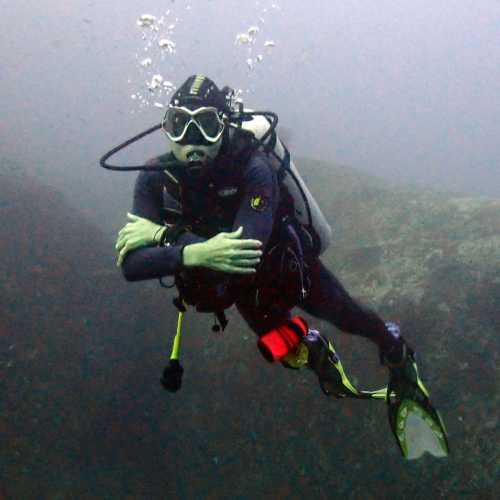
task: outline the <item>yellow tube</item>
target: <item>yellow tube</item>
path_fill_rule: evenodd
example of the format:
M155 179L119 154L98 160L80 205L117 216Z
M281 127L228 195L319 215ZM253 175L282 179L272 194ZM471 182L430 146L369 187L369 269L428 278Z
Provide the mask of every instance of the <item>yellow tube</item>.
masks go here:
M172 350L170 358L172 360L178 360L179 358L180 344L182 329L182 324L184 316L184 312L180 311L179 310L177 325L177 329L173 344Z

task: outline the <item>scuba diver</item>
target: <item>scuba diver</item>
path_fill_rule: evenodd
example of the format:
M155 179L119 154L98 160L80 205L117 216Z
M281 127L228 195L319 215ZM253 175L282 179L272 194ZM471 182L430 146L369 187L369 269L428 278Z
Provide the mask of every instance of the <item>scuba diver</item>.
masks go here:
M448 455L448 441L442 420L429 401L429 395L419 376L414 351L403 338L396 323L383 321L376 313L354 300L320 258L331 241L331 229L292 161L289 152L275 131L277 118L273 113L246 110L229 87L219 89L211 79L203 75L192 75L172 95L161 125L170 145L170 152L149 160L138 176L135 185L132 213L127 214L128 222L119 233L116 245L118 263L126 280L135 281L173 277L179 296L174 302L182 314L190 304L198 311L214 313L216 321L214 330L224 329L227 322L223 311L234 305L258 338L257 346L266 360L294 369L306 366L316 374L323 393L337 398L350 397L385 400L388 405L390 426L405 458L418 458L425 450L438 457ZM304 318L291 312L295 306L344 332L365 337L378 346L381 362L389 371L389 387L374 391L361 391L349 381L332 342L322 333L310 327ZM173 354L162 378L163 386L173 392L180 388L182 371L177 354ZM100 161L106 168L105 159L121 148L115 148Z

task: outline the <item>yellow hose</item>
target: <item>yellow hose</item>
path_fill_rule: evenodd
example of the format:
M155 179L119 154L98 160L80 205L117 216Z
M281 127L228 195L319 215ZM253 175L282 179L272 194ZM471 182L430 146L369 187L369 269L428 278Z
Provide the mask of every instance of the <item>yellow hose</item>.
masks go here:
M184 312L180 311L179 310L177 325L176 333L173 344L172 351L170 356L170 360L178 360L179 358L180 345L182 330L182 325L184 317ZM186 308L188 306L184 303L183 303Z

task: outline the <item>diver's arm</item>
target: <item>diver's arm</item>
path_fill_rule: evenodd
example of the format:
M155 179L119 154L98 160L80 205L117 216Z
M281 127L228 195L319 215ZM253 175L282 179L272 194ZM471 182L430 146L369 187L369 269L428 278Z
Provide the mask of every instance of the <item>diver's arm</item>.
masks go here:
M132 251L125 256L122 266L123 275L127 281L138 281L163 277L164 276L172 276L184 267L183 260L183 250L195 243L201 243L206 240L192 233L185 233L178 239L177 244L165 247L145 247L138 249Z
M254 238L240 239L242 234L238 229L231 233L221 233L208 240L189 231L183 231L172 245L164 247L149 246L135 249L126 254L123 260L122 269L124 277L129 281L136 281L156 278L173 275L185 267L203 267L224 272L242 274L249 274L254 272L253 267L258 263L261 253L261 242ZM149 172L140 172L135 187L133 213L157 223L161 224L162 183ZM266 199L265 190L260 190ZM251 183L251 187L255 185L255 181ZM254 169L260 166L254 164Z
M276 173L269 163L267 157L261 153L256 153L250 159L245 169L243 182L244 192L240 205L233 224L233 230L241 226L244 228L242 238L258 240L262 243L262 250L265 249L270 237L273 228L275 215L279 202L279 187Z
M233 231L228 233L221 233L200 245L193 245L185 249L185 264L206 267L214 270L237 275L245 281L256 272L255 266L259 264L262 255L272 233L274 222L274 217L279 201L279 188L276 173L269 163L267 157L261 153L255 153L244 168L242 183L243 193L233 224Z
M124 257L122 265L122 273L127 281L137 281L173 275L182 268L182 250L186 245L203 242L207 239L186 231L177 240L173 245L163 247L151 246L142 247L131 251ZM134 191L134 200L132 213L141 217L146 218L157 224L163 224L160 211L162 204L162 191L163 183L158 179L162 172L142 171L137 178Z

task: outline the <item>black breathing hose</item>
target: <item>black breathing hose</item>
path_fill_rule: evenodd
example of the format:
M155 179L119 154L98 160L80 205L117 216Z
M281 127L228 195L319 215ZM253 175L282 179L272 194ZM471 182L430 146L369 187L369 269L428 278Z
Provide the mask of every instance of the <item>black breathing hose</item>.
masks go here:
M129 166L117 166L111 165L106 161L115 154L148 135L162 128L162 124L160 123L146 130L115 147L100 158L100 166L106 169L116 171L139 171L143 170L154 171L160 171L165 170L168 166L177 164L177 161L165 162L160 166L141 165ZM257 112L238 112L232 113L229 117L229 121L234 121L239 122L251 120L253 116L258 115L267 117L271 117L270 123L270 127L261 139L257 140L258 146L262 145L275 130L279 119L275 113L267 111Z

